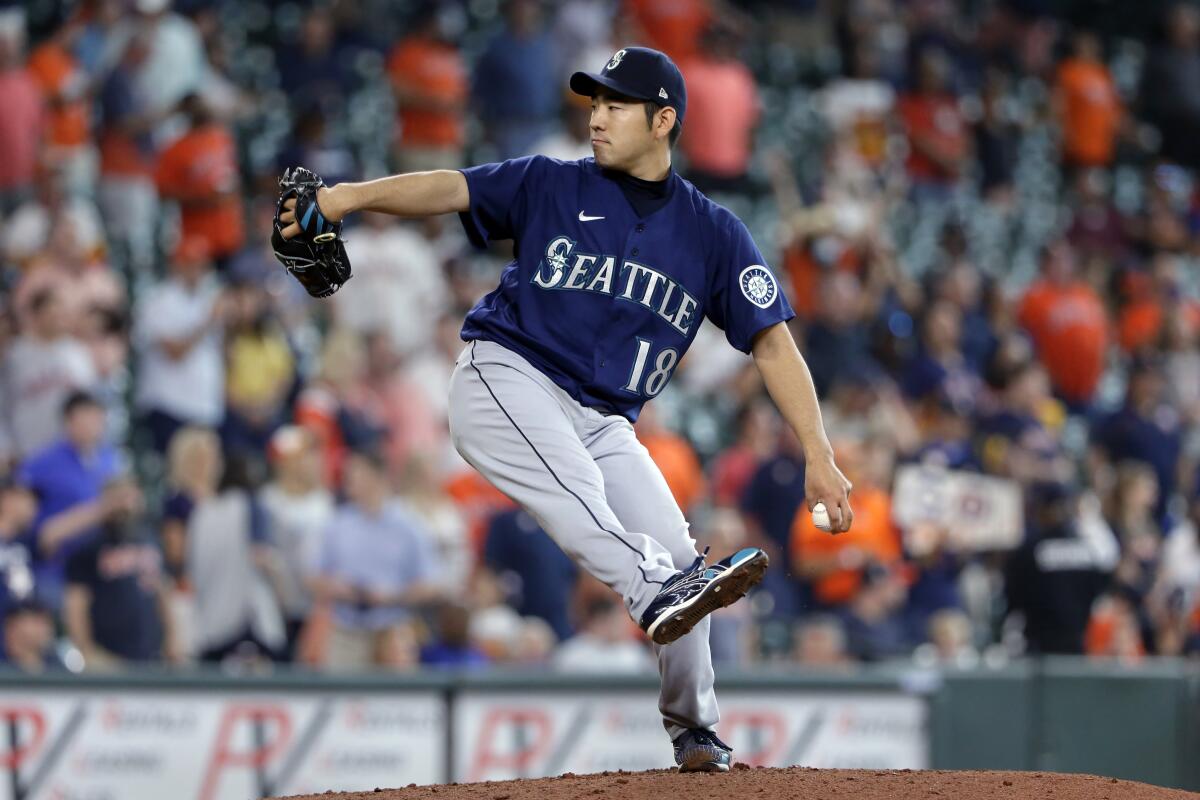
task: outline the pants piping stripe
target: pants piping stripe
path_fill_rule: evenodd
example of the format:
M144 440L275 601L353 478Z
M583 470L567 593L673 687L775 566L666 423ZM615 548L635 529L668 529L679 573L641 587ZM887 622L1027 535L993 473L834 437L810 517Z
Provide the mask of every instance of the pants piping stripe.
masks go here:
M471 366L477 374L495 403L514 428L526 442L558 485L577 500L598 527L618 540L627 548L639 557L638 569L644 582L650 584L663 585L665 581L656 581L649 578L640 562L644 560L644 555L635 547L623 538L619 534L604 527L584 500L576 493L566 486L504 407L484 377L474 361L474 342L472 342L470 358Z

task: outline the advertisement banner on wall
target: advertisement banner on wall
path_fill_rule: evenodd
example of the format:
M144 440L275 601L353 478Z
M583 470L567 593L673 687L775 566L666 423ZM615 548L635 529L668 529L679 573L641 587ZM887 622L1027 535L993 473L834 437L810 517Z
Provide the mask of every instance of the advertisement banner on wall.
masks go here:
M467 691L457 695L454 707L454 781L497 780L613 770L641 770L673 766L671 750L658 713L656 694L649 692L552 693ZM720 699L722 718L717 733L734 748L736 760L759 766L799 765L826 768L922 769L929 765L926 702L920 697L862 692L800 693L724 692Z
M445 769L444 698L437 692L393 694L319 693L207 694L199 692L50 692L0 693L0 800L230 800L340 790L364 790L413 783L441 783Z

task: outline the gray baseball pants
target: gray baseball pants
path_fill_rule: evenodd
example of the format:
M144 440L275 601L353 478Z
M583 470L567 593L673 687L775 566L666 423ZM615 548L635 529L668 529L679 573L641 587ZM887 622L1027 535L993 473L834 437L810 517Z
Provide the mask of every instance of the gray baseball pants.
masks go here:
M521 356L496 343L475 340L460 354L450 383L449 422L453 442L464 459L535 518L558 545L583 568L621 595L632 617L637 621L669 576L690 565L698 554L686 521L661 474L626 418L584 407ZM672 740L687 728L713 728L719 719L709 644L709 621L707 617L688 634L667 646L655 645L661 681L659 709Z

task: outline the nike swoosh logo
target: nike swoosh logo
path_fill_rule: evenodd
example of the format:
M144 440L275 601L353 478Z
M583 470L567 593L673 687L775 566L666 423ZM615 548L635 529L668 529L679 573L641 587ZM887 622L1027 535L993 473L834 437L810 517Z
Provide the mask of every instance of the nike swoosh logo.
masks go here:
M603 216L590 216L581 211L578 217L579 221L584 222L590 221L601 220L606 218Z

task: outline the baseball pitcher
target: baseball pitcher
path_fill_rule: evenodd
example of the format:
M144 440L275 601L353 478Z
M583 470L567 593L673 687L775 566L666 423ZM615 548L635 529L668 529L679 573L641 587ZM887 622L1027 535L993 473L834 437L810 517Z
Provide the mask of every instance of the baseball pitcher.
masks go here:
M851 528L850 484L835 465L810 374L785 323L794 315L771 270L740 219L705 197L671 168L671 152L686 117L686 89L682 75L670 58L655 50L629 46L616 52L598 73L576 72L570 79L571 90L591 98L590 128L594 157L566 163L538 155L463 169L404 174L367 182L324 186L319 177L299 167L282 179L273 239L277 256L313 296L330 296L351 276L339 231L346 215L363 209L411 218L457 211L473 244L512 238L516 257L501 274L499 286L469 312L461 332L465 343L450 385L449 419L453 442L465 459L535 518L572 559L621 595L629 611L654 643L661 676L660 708L681 771L728 771L733 753L713 732L718 719L706 615L741 598L763 577L768 556L757 548L746 548L710 565L697 553L686 520L632 426L643 404L663 391L705 317L724 330L731 345L752 355L772 398L805 447L807 503L828 508L833 534Z

